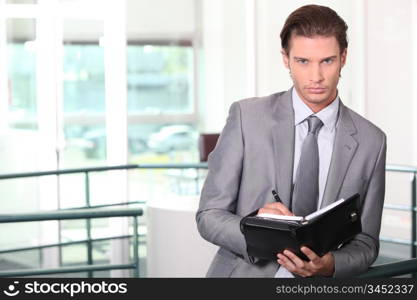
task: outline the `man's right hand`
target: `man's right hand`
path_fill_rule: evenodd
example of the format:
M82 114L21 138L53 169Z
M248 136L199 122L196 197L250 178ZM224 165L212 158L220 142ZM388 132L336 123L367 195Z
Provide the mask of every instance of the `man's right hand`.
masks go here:
M262 213L275 214L279 215L294 216L294 214L283 204L279 202L275 202L271 203L268 203L263 207L258 210L258 215Z

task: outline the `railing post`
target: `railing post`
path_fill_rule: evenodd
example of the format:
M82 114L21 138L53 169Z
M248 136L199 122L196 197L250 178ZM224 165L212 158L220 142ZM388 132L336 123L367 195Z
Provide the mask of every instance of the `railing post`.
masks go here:
M416 258L417 256L417 248L416 244L417 236L417 213L416 209L417 203L417 179L416 172L413 172L412 186L411 217L411 258ZM417 278L417 273L413 273L412 276L413 278Z
M416 230L417 223L416 220L416 210L415 212L417 199L416 183L417 179L416 172L413 173L412 186L412 195L411 212L412 216L411 217L412 221L411 232L411 240L412 244L411 255L412 259L417 257L417 248L415 245L417 237Z
M135 216L133 218L133 257L134 263L136 266L136 267L133 271L133 276L134 278L138 278L139 276L139 256L138 247L139 243L138 234L138 218L139 217Z
M194 170L196 170L195 187L196 187L195 194L198 195L199 193L199 169L198 167Z
M87 264L92 266L93 262L92 245L91 238L92 240L91 231L91 219L87 217L86 221L86 225L87 243ZM89 172L87 170L85 173L85 193L86 207L89 208L91 207L90 196L90 195ZM88 278L92 278L94 274L90 271L88 271Z

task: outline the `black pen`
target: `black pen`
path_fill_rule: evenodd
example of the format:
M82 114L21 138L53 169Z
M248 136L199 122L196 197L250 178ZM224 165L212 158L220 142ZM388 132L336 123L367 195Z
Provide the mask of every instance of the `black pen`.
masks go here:
M279 196L275 190L272 190L272 194L275 200L278 202L282 203L282 202Z

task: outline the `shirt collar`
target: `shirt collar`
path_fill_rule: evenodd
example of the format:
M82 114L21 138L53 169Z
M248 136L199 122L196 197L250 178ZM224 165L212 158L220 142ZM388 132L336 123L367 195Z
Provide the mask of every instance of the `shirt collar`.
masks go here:
M295 115L294 117L295 121L295 125L302 123L305 119L311 115L315 115L323 122L324 126L328 128L329 131L333 131L335 128L338 115L339 105L340 100L337 95L335 100L316 114L302 101L297 92L294 86L292 90L293 107Z

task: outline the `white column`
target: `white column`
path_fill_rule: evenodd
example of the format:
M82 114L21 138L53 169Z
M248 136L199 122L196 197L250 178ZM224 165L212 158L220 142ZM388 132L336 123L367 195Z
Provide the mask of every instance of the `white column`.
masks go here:
M202 24L202 45L203 49L202 56L202 66L201 71L203 75L202 82L205 93L200 99L202 100L200 107L200 111L202 123L202 130L205 132L218 132L220 129L220 125L225 116L224 107L224 78L223 27L223 0L203 0L201 4L203 21Z
M366 98L366 117L382 128L388 135L387 162L401 164L412 164L414 159L416 150L413 146L415 122L416 115L414 110L415 104L414 94L415 78L413 78L413 58L415 54L413 50L414 43L413 34L413 5L414 0L406 0L396 3L389 0L368 0L366 4L366 30L367 34L366 57L366 81L367 85Z
M202 131L207 132L220 132L224 126L230 105L234 102L243 98L255 96L257 87L255 81L257 69L255 55L256 51L255 38L256 34L254 30L255 22L255 2L251 0L244 1L238 0L201 0L201 7L202 22L200 33L202 37L202 70L200 71L203 75L201 81L205 93L201 94L200 118L202 122Z
M105 76L106 118L107 146L107 161L108 165L121 165L127 163L127 111L126 56L126 26L125 11L126 9L124 1L107 1L105 5L106 13L104 21L104 42ZM127 171L113 171L108 173L107 179L110 184L106 188L111 202L127 202ZM127 240L113 240L111 243L111 255L110 259L112 264L128 263L129 259L129 245ZM128 222L127 218L119 219L113 219L109 221L111 225L110 227L111 235L123 235L128 234ZM114 270L110 272L112 277L123 277L128 276L128 271L124 270Z
M342 73L342 78L341 80L343 83L345 75L350 77L350 85L345 85L343 89L351 91L351 99L341 99L344 101L350 101L347 105L358 113L364 116L365 115L366 99L365 100L367 86L365 62L366 60L365 52L366 42L366 18L365 16L366 2L361 0L354 0L352 3L352 9L355 13L351 15L350 20L346 20L349 26L348 35L349 40L348 53L346 65L346 69ZM346 71L350 71L348 75Z
M246 59L245 63L246 67L246 82L245 97L252 97L258 95L257 84L258 69L257 68L257 24L258 20L257 15L257 0L245 0L245 15L246 23L245 21L246 41Z
M57 111L57 97L58 87L62 82L57 79L56 67L57 59L57 48L60 42L56 36L56 28L61 25L56 19L52 13L56 9L55 2L45 1L39 1L40 14L36 24L36 69L38 121L40 139L39 143L42 147L39 169L48 170L58 169L57 158L57 121L56 117ZM39 178L39 210L49 210L58 208L58 185L57 178L52 176ZM40 244L46 244L58 242L59 232L58 221L49 221L45 222L40 222ZM57 267L59 264L59 249L49 248L42 250L43 255L42 264L43 268Z
M8 103L9 99L8 76L8 72L7 45L6 22L6 17L4 14L5 9L4 6L5 6L3 2L0 2L0 53L3 53L0 56L0 132L4 132L8 127Z
M412 38L413 46L412 50L413 56L413 71L412 82L417 83L417 0L413 0L412 5ZM412 128L413 128L413 151L414 155L412 163L415 167L417 164L417 84L413 84L413 94L412 103L414 104L413 111L413 116L414 120Z

